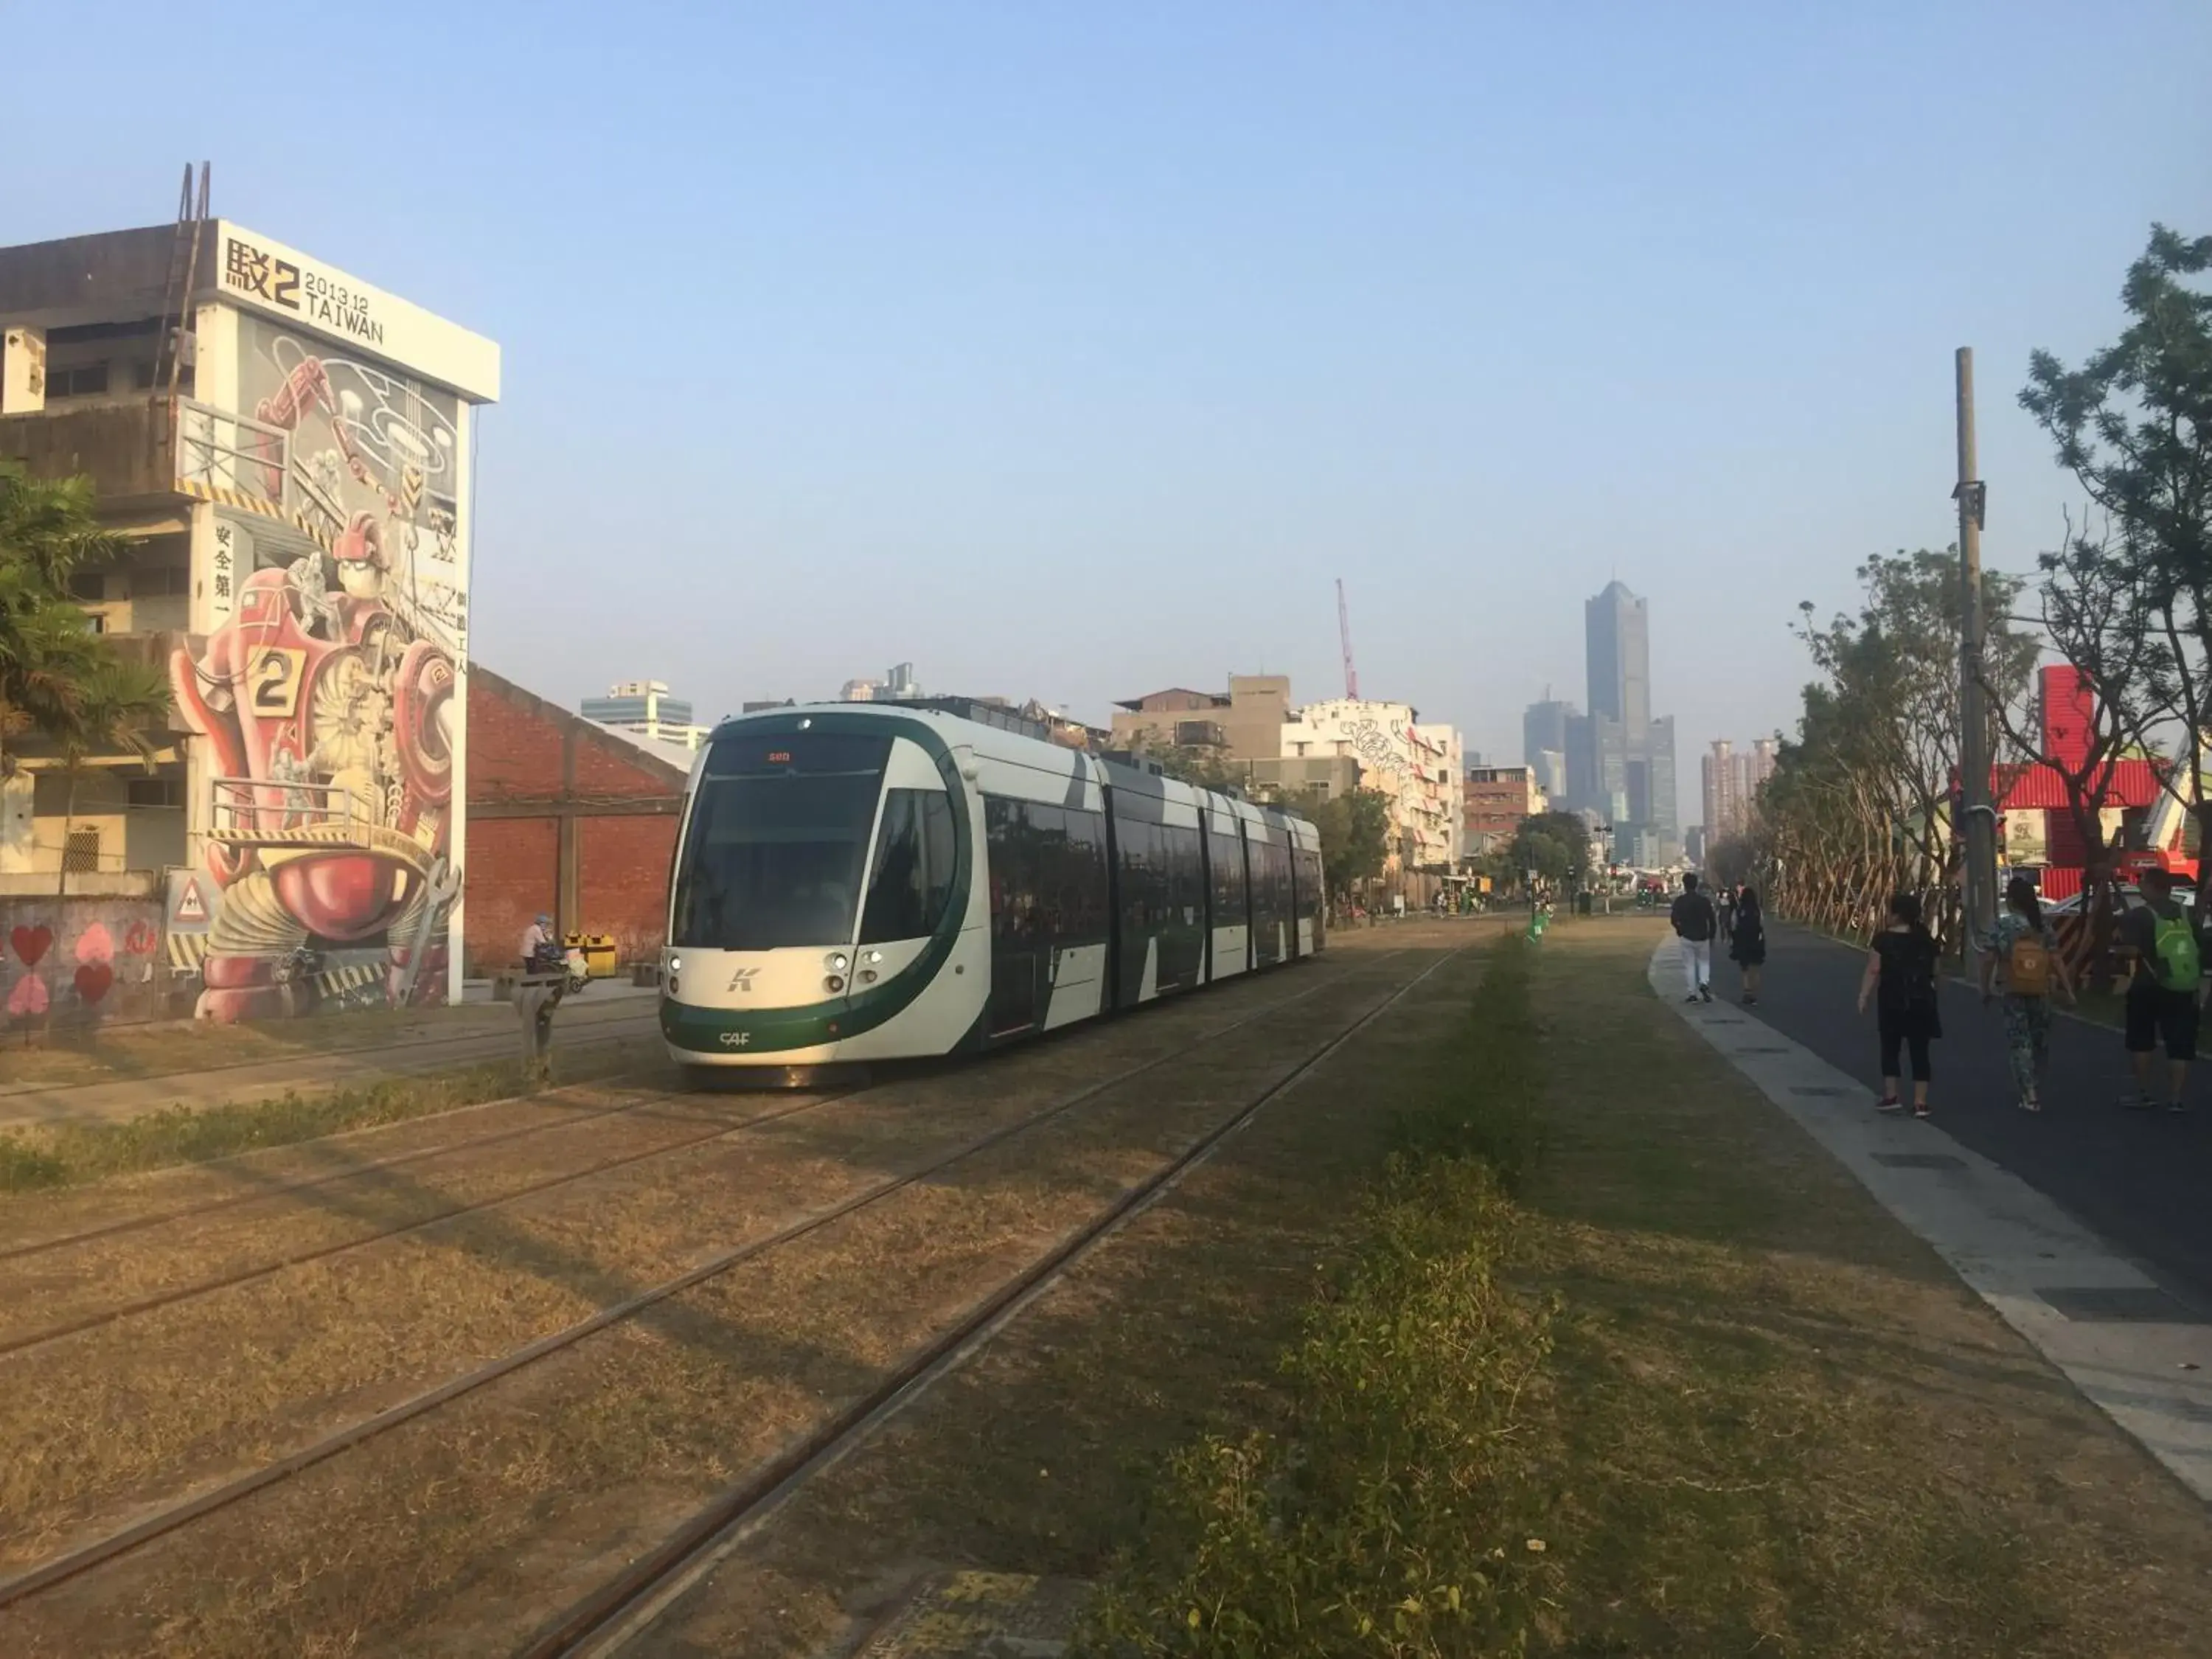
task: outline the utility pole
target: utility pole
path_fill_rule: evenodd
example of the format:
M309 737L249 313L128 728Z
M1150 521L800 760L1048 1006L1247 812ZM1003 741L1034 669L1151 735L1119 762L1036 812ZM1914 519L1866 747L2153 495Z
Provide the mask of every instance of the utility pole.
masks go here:
M1994 923L1996 895L1995 813L1990 800L1990 772L1983 665L1985 632L1979 544L1985 517L1986 486L1978 479L1974 420L1972 350L1962 346L1955 353L1957 446L1957 483L1953 495L1958 504L1961 610L1961 731L1960 825L1964 851L1964 916L1969 951Z

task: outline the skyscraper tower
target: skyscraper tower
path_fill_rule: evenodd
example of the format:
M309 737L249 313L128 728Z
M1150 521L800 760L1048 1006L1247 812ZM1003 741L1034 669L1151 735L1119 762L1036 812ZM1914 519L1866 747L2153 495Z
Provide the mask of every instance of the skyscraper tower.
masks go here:
M1650 722L1648 604L1616 579L1586 605L1586 654L1589 712L1617 723L1632 743L1639 740Z

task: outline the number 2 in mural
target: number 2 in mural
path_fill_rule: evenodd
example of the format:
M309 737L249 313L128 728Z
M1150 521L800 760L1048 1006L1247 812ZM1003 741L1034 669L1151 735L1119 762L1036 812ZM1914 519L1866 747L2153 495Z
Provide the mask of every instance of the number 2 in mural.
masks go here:
M307 653L297 647L263 647L252 655L247 672L252 710L258 715L289 717L296 712Z

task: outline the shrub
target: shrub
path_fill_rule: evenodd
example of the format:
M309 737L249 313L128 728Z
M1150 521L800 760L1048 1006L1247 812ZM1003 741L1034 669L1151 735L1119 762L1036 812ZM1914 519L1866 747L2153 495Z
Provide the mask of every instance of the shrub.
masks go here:
M1401 1117L1401 1145L1363 1203L1359 1243L1329 1290L1308 1310L1304 1334L1283 1362L1291 1405L1282 1431L1208 1437L1174 1458L1142 1538L1121 1557L1090 1610L1076 1651L1094 1656L1205 1656L1208 1659L1291 1659L1326 1655L1422 1656L1522 1651L1548 1572L1540 1531L1540 1498L1516 1431L1522 1395L1548 1355L1551 1305L1504 1281L1516 1220L1508 1189L1540 1151L1534 1109L1535 1026L1530 1016L1523 945L1501 945L1461 1031L1419 1068Z

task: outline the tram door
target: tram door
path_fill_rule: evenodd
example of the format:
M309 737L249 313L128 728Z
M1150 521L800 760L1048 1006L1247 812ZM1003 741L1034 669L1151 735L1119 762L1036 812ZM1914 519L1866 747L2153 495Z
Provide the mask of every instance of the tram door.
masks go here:
M1042 1018L1039 985L1048 975L1047 944L1042 936L1036 870L1023 803L988 797L985 802L992 930L991 988L986 1028L992 1037L1012 1035L1036 1027Z

